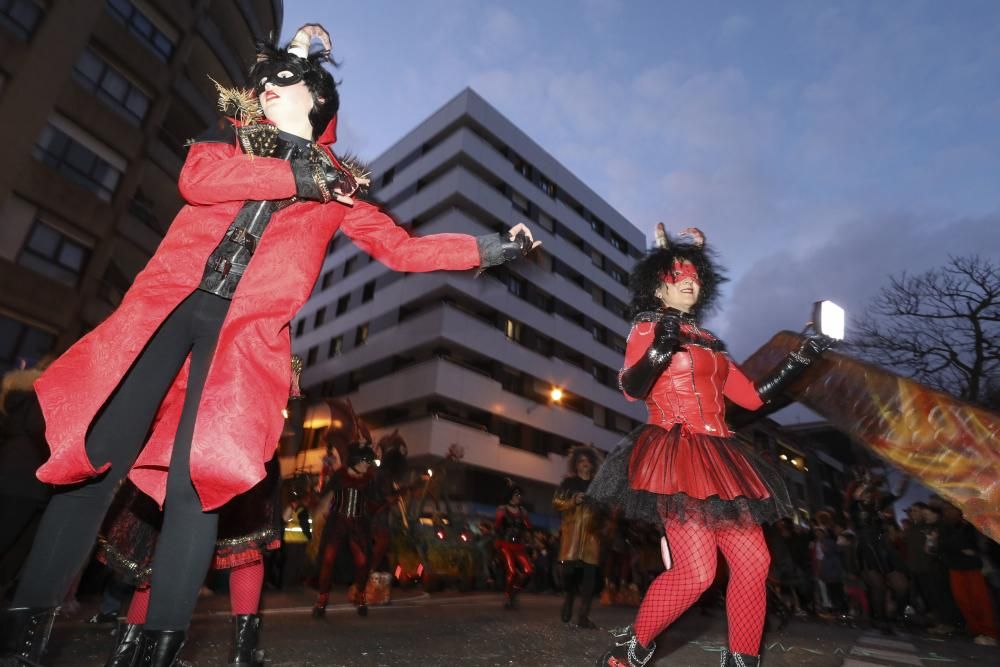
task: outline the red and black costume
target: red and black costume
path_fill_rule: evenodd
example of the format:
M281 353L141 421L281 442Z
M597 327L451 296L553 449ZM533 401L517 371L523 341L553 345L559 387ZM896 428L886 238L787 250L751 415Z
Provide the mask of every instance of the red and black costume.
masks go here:
M514 484L510 489L507 503L497 508L494 525L495 531L495 549L502 559L505 570L505 606L510 609L515 605L517 593L522 589L533 573L533 565L524 547L531 534L531 523L527 512L521 505L513 506L509 504L511 497L521 494L521 489Z
M313 610L313 616L320 617L324 615L331 587L337 552L345 544L350 550L354 565L354 579L359 613L364 616L367 612L367 603L365 593L369 572L368 553L372 535L371 527L372 519L371 514L375 504L374 494L375 476L374 467L375 453L369 446L354 446L350 449L346 465L335 472L330 479L329 486L333 495L321 542L318 584L319 594ZM374 466L361 474L354 473L354 467L362 461Z
M647 423L627 436L606 461L586 493L591 500L619 508L626 518L662 525L669 549L668 568L649 586L633 625L617 638L617 648L606 654L602 663L611 667L646 665L655 649L654 639L700 597L716 576L716 550L721 550L731 569L726 599L730 650L725 659L741 667L756 663L765 617L765 585L770 559L760 524L792 513L787 491L778 473L733 436L725 420L725 399L752 411L760 407L806 366L826 342L815 337L789 357L772 376L755 386L725 352L724 346L713 334L698 325L696 314L710 304L722 279L701 242L656 250L638 264L633 275L633 307L640 306L629 336L620 384L628 400L645 400L648 412ZM660 284L688 279L701 285L700 307L691 314L665 307L655 295Z
M179 178L179 191L186 201L155 253L114 312L55 361L35 384L52 456L36 473L41 481L66 487L49 504L12 606L0 618L0 647L3 656L39 660L55 609L87 557L119 481L126 477L165 509L163 530L154 557L152 596L144 634L155 664L169 664L180 649L216 539L217 509L259 483L284 426L282 412L289 385L290 321L308 298L325 258L330 238L340 229L374 258L399 271L461 270L501 263L530 251L530 239L443 234L414 238L374 205L350 200L358 181L332 154L338 101L332 75L322 65L329 60L329 36L317 25L299 31L289 51L262 44L250 76L258 92L236 97L255 104L265 86L304 82L312 96L312 141L286 134L247 107L237 120L225 120L225 132L191 144ZM308 54L310 39L321 35L326 49ZM152 424L165 395L169 405Z

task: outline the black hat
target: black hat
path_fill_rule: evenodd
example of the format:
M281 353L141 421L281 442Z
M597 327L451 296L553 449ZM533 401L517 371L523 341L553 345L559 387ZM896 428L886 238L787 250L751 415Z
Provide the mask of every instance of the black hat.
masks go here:
M347 466L352 468L361 462L366 462L372 465L376 459L375 452L369 444L365 443L353 443L349 448L347 458Z

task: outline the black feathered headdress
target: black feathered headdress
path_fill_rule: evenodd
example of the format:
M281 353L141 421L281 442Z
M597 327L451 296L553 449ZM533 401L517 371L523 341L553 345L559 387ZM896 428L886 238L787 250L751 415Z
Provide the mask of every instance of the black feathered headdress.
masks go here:
M308 116L313 129L313 139L320 139L322 143L332 143L335 138L335 118L339 108L339 97L333 76L323 65L328 62L336 66L331 57L332 43L328 32L319 24L306 24L299 29L289 44L282 49L274 42L259 42L256 47L257 59L249 73L250 84L258 95L268 79L277 80L279 72L291 73L291 82L304 81L313 98L314 105ZM322 48L310 52L311 43L318 40Z
M637 262L630 275L629 286L632 297L629 314L633 317L642 312L661 310L664 306L656 293L677 260L691 262L697 271L700 283L699 299L693 308L693 315L699 317L712 310L718 299L720 285L727 280L722 268L717 264L713 252L705 246L704 234L693 227L683 231L679 238L672 240L667 236L663 224L659 222L656 232L657 245L645 257Z

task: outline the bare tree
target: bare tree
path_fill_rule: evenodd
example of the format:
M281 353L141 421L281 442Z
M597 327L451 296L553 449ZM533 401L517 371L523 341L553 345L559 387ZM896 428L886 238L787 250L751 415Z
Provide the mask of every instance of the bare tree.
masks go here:
M919 381L974 403L992 404L1000 391L1000 268L993 261L976 256L950 257L946 265L915 276L903 275L892 278L870 305L854 328L851 348L865 358L909 375Z

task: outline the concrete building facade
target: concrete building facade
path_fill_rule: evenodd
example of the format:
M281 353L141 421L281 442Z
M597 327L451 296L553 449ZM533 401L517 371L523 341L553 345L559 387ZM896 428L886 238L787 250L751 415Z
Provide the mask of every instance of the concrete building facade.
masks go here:
M245 84L245 71L254 58L254 42L281 30L282 0L194 0L185 3L162 0L10 0L0 3L0 139L5 151L0 166L0 361L3 371L21 360L65 348L110 313L157 246L182 202L176 187L187 141L218 121L217 94L209 76L225 85Z
M340 234L334 239L314 294L293 323L293 350L306 360L301 384L312 397L346 396L378 435L397 428L409 444L411 461L440 460L455 444L464 450L464 464L452 490L467 501L493 503L502 495L504 475L521 480L535 506L546 505L565 471L565 453L573 444L588 443L607 450L646 416L643 404L627 403L616 384L630 322L625 317L627 274L645 246L645 235L473 91L466 89L373 161L373 196L417 235L456 231L477 235L506 229L520 221L529 224L543 245L526 260L490 270L477 277L471 273L399 274L370 259Z

